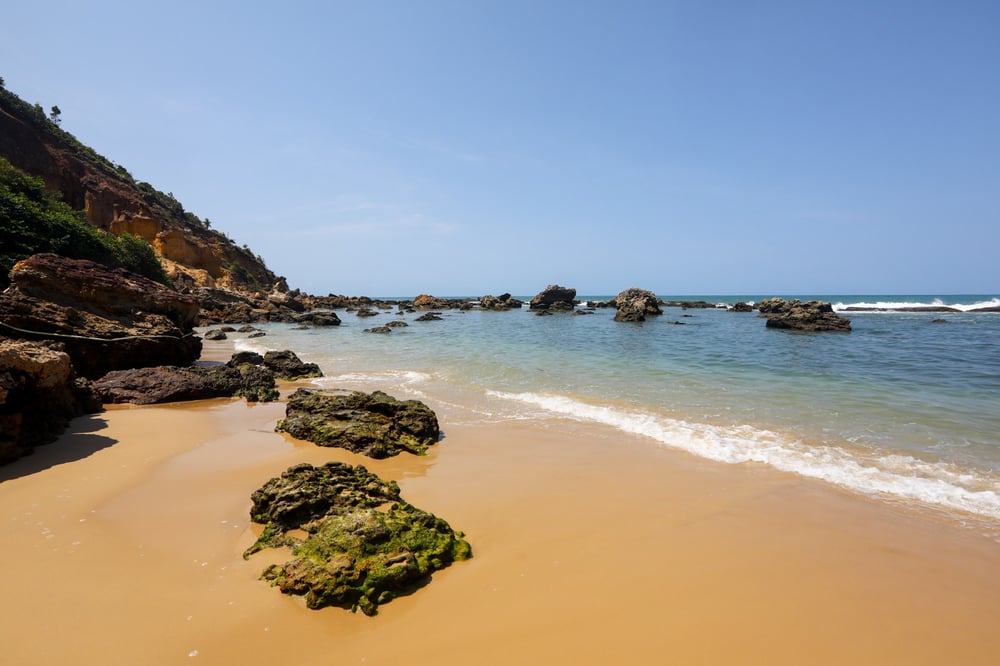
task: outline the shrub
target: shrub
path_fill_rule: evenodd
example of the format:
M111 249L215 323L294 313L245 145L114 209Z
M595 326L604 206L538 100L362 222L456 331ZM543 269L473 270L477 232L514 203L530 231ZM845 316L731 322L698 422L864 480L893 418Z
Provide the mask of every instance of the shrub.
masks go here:
M54 194L46 190L41 179L31 177L16 169L5 159L0 156L0 284L6 284L9 271L17 261L40 252L52 252L72 258L89 259L113 267L122 267L160 282L168 284L168 279L153 248L141 238L127 234L117 237L98 230L87 224L82 212L74 210Z

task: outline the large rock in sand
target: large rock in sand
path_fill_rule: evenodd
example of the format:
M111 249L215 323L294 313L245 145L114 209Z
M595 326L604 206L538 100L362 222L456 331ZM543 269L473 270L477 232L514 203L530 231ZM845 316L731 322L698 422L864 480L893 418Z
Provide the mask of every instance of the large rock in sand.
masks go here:
M439 439L440 432L436 414L422 403L414 400L401 401L380 391L368 394L356 391L348 394L299 389L288 400L285 419L278 423L276 429L321 446L336 446L377 459L394 456L404 451L421 455Z
M287 594L303 595L309 608L337 606L374 615L380 605L417 588L433 572L471 556L469 544L444 521L401 500L397 483L384 481L361 467L332 461L320 467L304 464L294 466L253 493L251 519L265 527L258 541L245 552L245 558L266 547L291 547L292 560L266 568L261 576Z

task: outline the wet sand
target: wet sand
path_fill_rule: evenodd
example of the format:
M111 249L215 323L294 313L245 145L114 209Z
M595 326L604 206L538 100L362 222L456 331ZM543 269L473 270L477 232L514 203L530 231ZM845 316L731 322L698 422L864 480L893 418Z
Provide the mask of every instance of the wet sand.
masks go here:
M999 651L1000 547L994 536L913 507L887 504L761 467L713 464L607 428L559 420L470 426L438 409L446 437L425 456L378 461L298 442L272 431L284 407L222 400L167 406L117 409L77 420L62 440L0 470L0 541L6 573L0 627L3 663L20 664L512 664L676 663L681 664L994 664ZM377 618L335 609L312 611L256 578L280 553L263 552L244 562L240 554L256 537L248 517L250 492L294 463L343 460L399 481L404 498L466 532L475 557L436 574L428 586L382 607Z

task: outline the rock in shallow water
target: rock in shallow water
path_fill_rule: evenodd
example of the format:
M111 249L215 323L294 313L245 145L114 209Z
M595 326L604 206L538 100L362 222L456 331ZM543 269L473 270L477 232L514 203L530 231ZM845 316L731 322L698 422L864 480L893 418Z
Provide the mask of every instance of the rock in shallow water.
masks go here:
M396 482L386 482L363 468L332 461L318 468L304 463L288 469L281 477L273 478L252 495L251 520L265 525L261 538L243 555L247 557L263 548L291 546L293 560L267 567L261 576L284 592L304 596L309 608L336 606L375 615L378 606L419 587L433 572L472 556L469 544L444 521L401 500ZM287 533L298 529L308 534L303 540Z
M802 302L797 299L791 301L780 298L763 299L758 307L762 317L767 317L767 328L790 329L808 331L851 331L850 320L836 314L829 302L816 301Z

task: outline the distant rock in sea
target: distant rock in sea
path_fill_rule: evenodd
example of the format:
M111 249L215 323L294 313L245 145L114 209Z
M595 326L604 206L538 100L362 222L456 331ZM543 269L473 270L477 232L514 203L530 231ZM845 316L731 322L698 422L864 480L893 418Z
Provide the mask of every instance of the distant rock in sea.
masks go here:
M646 316L662 314L657 297L653 292L637 288L630 288L621 292L613 299L616 308L615 321L624 322L638 322L645 321Z
M851 331L851 325L849 320L836 314L829 302L817 301L802 302L797 299L791 301L780 298L763 299L758 307L762 317L767 319L766 326L770 328L789 329L808 331Z
M530 310L544 310L562 312L568 312L573 310L575 306L576 289L563 287L558 285L549 285L543 290L531 299L529 306Z

